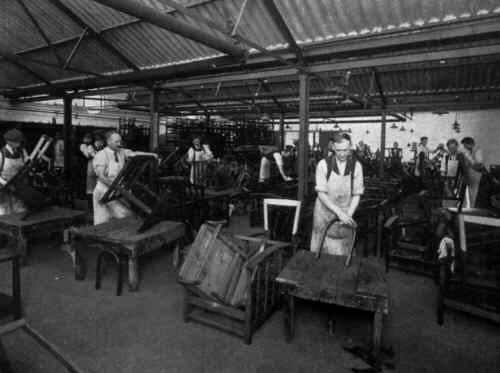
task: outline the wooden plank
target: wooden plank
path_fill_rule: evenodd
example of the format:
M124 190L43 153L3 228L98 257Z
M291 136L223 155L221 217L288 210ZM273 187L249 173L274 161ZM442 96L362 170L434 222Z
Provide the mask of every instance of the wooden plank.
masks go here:
M500 323L500 314L496 312L489 311L472 305L463 303L446 298L444 300L444 305L448 308L464 312L475 315L482 318L488 319L497 323Z
M379 311L388 314L389 310L388 290L384 267L376 258L366 258L361 262L356 295L361 309L362 308L375 312Z
M148 230L142 233L137 233L137 230L142 223L141 219L134 217L128 217L121 219L113 219L110 221L102 224L74 229L71 233L76 237L80 237L88 239L93 239L100 242L108 242L120 244L132 244L139 243L156 236L167 235L172 239L169 241L174 241L184 235L185 228L183 223L170 221L164 221L160 222Z
M188 295L188 302L193 305L209 311L214 312L221 313L227 316L240 321L244 321L245 317L245 312L231 307L226 306L218 302L214 301L206 300L192 295Z
M53 206L48 208L32 214L30 216L28 220L22 220L25 214L26 213L18 213L0 216L0 223L17 226L25 226L34 225L50 221L65 220L77 218L86 215L86 212L82 211L69 209L60 207Z
M0 336L13 332L20 328L25 326L27 324L26 323L25 319L21 319L19 320L13 321L1 326L0 327Z
M195 310L190 313L188 317L193 320L198 322L236 335L240 337L244 337L245 333L241 322L233 321L229 319L215 313L209 313L205 311Z

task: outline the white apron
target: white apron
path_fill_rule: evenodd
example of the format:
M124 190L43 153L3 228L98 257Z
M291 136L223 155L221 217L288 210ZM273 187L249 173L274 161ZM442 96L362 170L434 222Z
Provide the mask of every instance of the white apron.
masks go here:
M0 192L0 215L6 215L25 211L25 207L20 200L10 193L6 192ZM5 157L3 162L3 168L0 176L5 180L8 181L23 167L24 161L22 157L16 158L14 159Z
M114 200L105 204L99 202L100 200L108 190L108 186L98 180L95 188L93 194L94 220L94 225L95 225L107 222L113 218L124 218L133 214L131 210L118 200ZM112 181L117 177L123 167L121 163L116 161L113 157L108 157L108 176Z
M311 251L316 252L320 251L333 255L348 255L349 249L353 245L354 233L353 229L345 226L339 221L330 227L326 236L322 248L320 247L322 238L327 225L334 219L338 220L337 215L327 208L318 197L315 203L313 219L313 228L311 238ZM348 211L352 199L351 186L351 175L339 175L332 170L327 184L328 192L328 196L334 204L340 207L344 213Z

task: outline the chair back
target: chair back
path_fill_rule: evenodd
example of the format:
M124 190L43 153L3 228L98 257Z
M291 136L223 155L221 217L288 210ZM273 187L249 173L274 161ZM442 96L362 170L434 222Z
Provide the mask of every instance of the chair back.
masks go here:
M268 198L263 200L264 210L264 229L269 233L270 239L288 242L292 242L294 237L298 231L301 208L301 201L288 199ZM294 209L293 215L289 210Z

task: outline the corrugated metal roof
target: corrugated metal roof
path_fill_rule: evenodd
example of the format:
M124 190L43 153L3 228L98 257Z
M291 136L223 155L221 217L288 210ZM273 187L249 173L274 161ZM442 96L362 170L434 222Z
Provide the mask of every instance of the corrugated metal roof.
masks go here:
M500 13L500 0L286 0L274 0L297 43L306 45L347 38L374 35L388 31L407 30ZM68 7L86 24L101 35L142 70L173 64L179 64L220 55L220 53L208 47L101 5L92 0L58 0ZM0 10L0 23L3 33L1 43L16 53L33 48L43 48L32 52L28 56L56 63L45 42L17 0L3 0ZM84 29L47 0L24 0L27 7L51 41L56 44L58 53L64 58L68 55ZM237 31L245 37L269 49L283 48L288 45L263 5L266 0L249 0ZM90 36L85 38L79 48L72 65L84 70L89 70L101 73L117 73L127 69L123 61ZM177 0L202 16L218 23L223 27L236 20L244 0ZM163 0L134 0L163 12L170 12L174 16L213 35L221 35L203 24L172 11ZM14 86L40 83L34 78L21 73L0 79ZM39 65L40 72L50 80L65 79L79 76L73 73L59 72ZM21 77L17 83L14 77Z

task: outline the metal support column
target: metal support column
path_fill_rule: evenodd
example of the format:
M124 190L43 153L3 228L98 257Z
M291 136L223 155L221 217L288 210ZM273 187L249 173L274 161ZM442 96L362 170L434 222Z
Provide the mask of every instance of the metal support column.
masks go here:
M285 147L285 122L284 124L285 117L285 113L282 112L280 115L279 131L280 147L283 150Z
M382 178L384 174L384 162L385 158L386 136L386 114L385 110L382 114L381 123L381 131L380 152L380 158L379 160L380 164L379 173L379 177Z
M72 140L72 98L66 96L63 98L64 108L64 119L63 130L64 152L64 165L65 173L68 174L72 169Z
M153 89L150 94L150 121L151 119L150 128L150 132L149 151L157 151L159 146L159 124L158 101L158 91Z
M299 138L298 161L298 200L303 201L308 192L308 169L309 143L308 139L309 131L309 99L310 77L306 74L300 74L299 77Z

